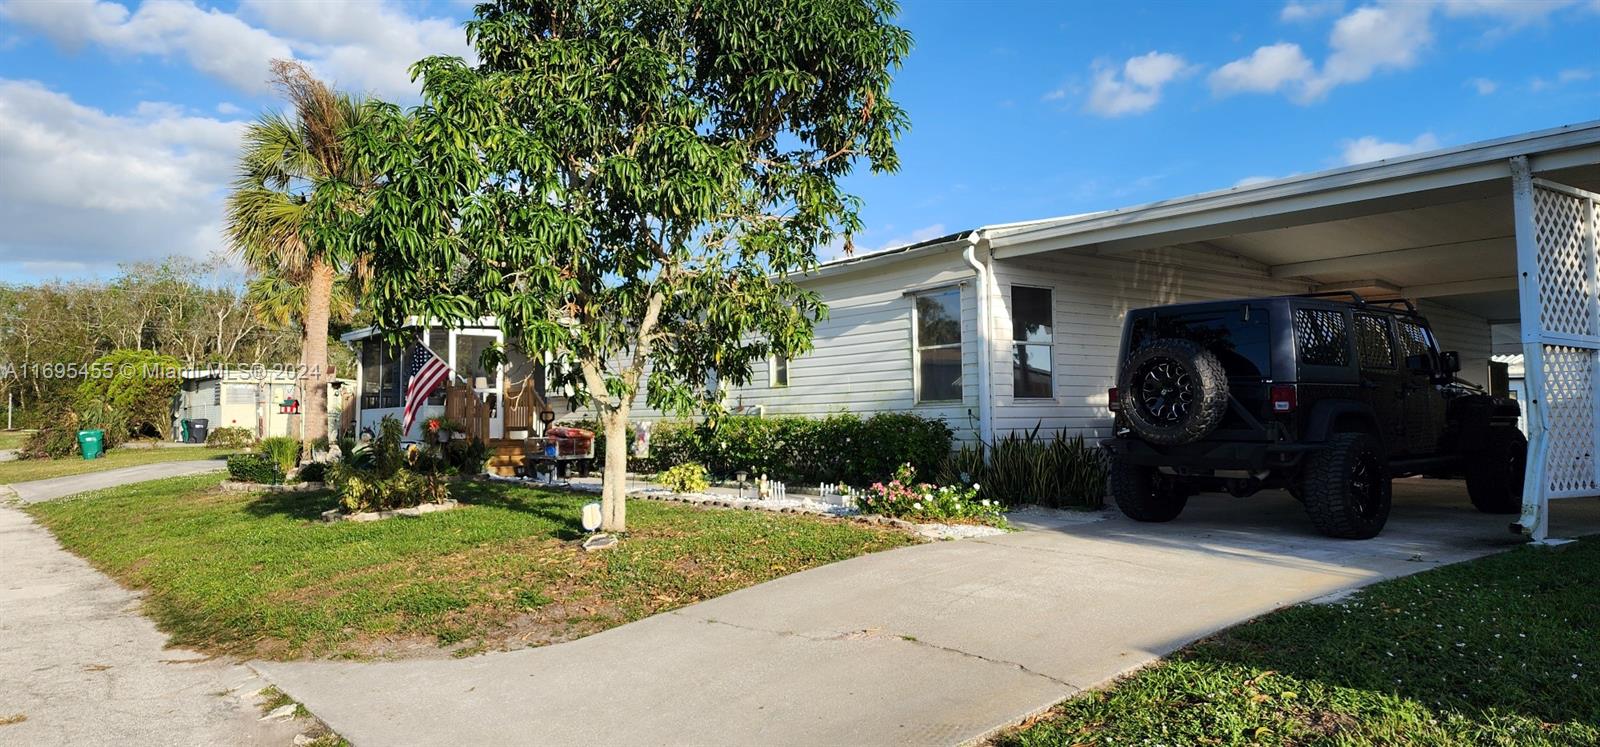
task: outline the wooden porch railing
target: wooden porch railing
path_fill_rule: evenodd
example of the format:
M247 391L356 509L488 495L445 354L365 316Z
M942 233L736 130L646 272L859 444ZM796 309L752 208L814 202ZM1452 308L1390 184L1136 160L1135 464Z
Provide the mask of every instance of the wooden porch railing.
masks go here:
M505 401L498 404L502 409L502 433L491 433L490 424L491 406L478 397L470 385L462 384L448 384L446 390L444 418L460 423L467 429L466 434L468 438L479 438L486 441L503 438L512 430L526 430L532 433L538 420L538 413L546 406L530 377L507 387Z

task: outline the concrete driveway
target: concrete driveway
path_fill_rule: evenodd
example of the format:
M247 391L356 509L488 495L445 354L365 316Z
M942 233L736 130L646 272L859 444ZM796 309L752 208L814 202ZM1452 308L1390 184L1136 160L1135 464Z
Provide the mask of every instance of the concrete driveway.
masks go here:
M1109 511L1102 521L1066 523L990 539L931 544L871 555L807 571L566 644L448 661L259 663L257 668L357 745L551 744L952 744L981 737L1213 632L1275 608L1517 546L1504 518L1473 512L1459 483L1401 481L1393 518L1381 538L1356 543L1314 536L1299 505L1281 492L1244 499L1208 497L1192 501L1187 514L1169 525L1139 525ZM1554 526L1565 536L1600 532L1600 501L1558 501Z
M226 470L225 461L214 459L161 462L13 484L9 486L22 503L32 503L84 492L158 479Z

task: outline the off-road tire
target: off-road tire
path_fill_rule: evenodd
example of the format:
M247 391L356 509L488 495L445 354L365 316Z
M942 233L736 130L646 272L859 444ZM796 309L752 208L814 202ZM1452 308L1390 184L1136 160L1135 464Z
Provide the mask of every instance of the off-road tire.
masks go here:
M1489 430L1485 448L1466 453L1465 472L1467 491L1474 507L1481 512L1491 514L1514 514L1520 512L1522 505L1527 446L1527 440L1520 430L1509 427L1494 427Z
M1220 360L1199 344L1186 340L1169 338L1156 340L1143 346L1132 355L1123 367L1123 379L1118 383L1122 398L1122 411L1134 432L1148 442L1163 445L1179 445L1198 441L1217 427L1227 413L1230 394L1227 374ZM1176 422L1163 422L1152 417L1142 401L1142 374L1151 366L1162 362L1178 367L1183 375L1187 376L1192 388L1185 412Z
M1376 536L1386 524L1392 501L1392 481L1387 462L1376 438L1364 433L1339 433L1332 436L1325 447L1309 454L1302 476L1300 490L1306 510L1317 530L1326 536L1348 539L1366 539ZM1357 467L1366 472L1367 492L1357 489Z
M1176 518L1186 506L1187 495L1158 474L1153 468L1136 466L1114 461L1110 467L1109 484L1113 499L1120 511L1133 520L1143 522L1165 522Z

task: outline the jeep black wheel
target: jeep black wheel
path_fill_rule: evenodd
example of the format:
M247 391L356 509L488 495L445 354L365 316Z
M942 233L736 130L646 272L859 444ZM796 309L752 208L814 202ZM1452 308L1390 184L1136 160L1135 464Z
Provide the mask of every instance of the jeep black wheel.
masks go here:
M1123 411L1130 425L1137 434L1149 442L1165 445L1185 444L1199 440L1219 425L1228 408L1229 389L1226 371L1217 357L1196 343L1179 339L1161 339L1143 346L1133 354L1123 368L1124 374L1118 386L1124 397Z
M1128 465L1118 461L1111 465L1109 480L1112 496L1120 511L1131 519L1142 522L1165 522L1176 518L1186 506L1187 495L1151 468Z
M1526 463L1527 440L1518 429L1506 427L1491 428L1483 450L1468 453L1465 468L1467 490L1472 503L1480 512L1492 514L1513 514L1521 511Z
M1311 454L1307 460L1300 487L1306 509L1318 531L1327 536L1350 539L1366 539L1377 535L1386 523L1392 503L1391 478L1387 463L1373 437L1362 433L1340 433L1333 436L1326 447Z

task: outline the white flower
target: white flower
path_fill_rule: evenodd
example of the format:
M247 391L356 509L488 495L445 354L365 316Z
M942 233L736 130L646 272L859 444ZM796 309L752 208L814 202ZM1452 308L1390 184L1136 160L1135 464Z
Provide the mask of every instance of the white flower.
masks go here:
M990 505L990 501L987 499L985 499L980 501L981 505L986 507Z
M981 489L981 485L977 484L979 483L975 483L971 486L974 491Z
M923 505L920 501L913 504L913 509L918 510L923 510Z

